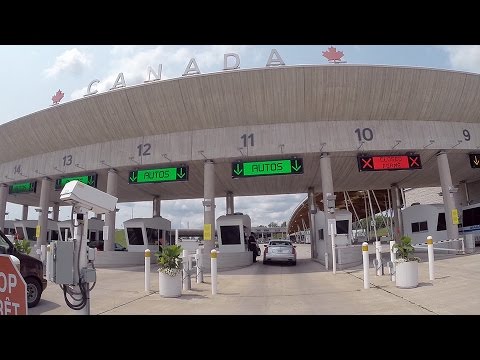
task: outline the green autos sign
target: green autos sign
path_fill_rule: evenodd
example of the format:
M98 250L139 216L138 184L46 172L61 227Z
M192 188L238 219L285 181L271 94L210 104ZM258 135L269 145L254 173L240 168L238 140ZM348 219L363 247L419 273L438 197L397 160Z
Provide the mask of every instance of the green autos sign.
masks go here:
M238 162L232 163L232 178L236 178L260 176L295 174L303 174L303 158L295 158L293 159L272 160L266 161L244 162Z
M97 186L97 174L95 173L93 174L80 176L72 177L68 177L57 179L55 185L55 190L61 190L68 182L76 180L88 185L96 188Z
M160 182L183 181L188 181L188 166L178 166L180 167L175 167L152 169L137 170L129 172L129 184L154 183Z
M27 182L14 184L9 186L9 194L14 194L25 193L36 192L37 181L33 181L35 182Z

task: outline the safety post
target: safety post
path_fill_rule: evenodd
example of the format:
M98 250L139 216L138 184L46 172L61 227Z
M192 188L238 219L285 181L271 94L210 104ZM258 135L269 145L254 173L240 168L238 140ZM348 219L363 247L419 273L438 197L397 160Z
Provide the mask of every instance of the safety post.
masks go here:
M395 260L396 254L395 256L396 249L393 249L393 245L396 243L393 239L391 242L390 240L390 255L391 263L393 264L393 268L388 267L390 268L389 269L391 277L391 281L395 281L396 280L395 275L396 270L395 269ZM392 268L393 270L393 275L392 272Z
M462 254L465 254L465 246L464 239L463 237L458 239L461 241L461 248Z
M183 259L183 278L182 276L183 282L183 290L191 290L191 281L189 269L189 257L188 252L187 250L183 250L183 255L182 253Z
M331 234L332 253L332 268L333 274L336 274L336 261L335 242L335 225L333 222L330 224Z
M211 279L212 295L216 295L217 293L217 252L214 248L211 251Z
M368 243L363 241L362 246L363 263L364 277L364 289L369 289L369 260Z
M46 256L46 266L45 264L46 269L45 273L46 275L46 279L49 280L50 278L50 263L51 259L50 258L50 254L49 254L51 250L50 245L47 245L46 250L47 255Z
M376 242L375 240L376 258L377 262L376 275L383 275L383 266L381 256L381 242L377 240Z
M46 259L46 245L41 245L41 260L44 265L45 265Z
M145 292L150 292L150 262L151 252L148 248L147 250L146 248L144 258L145 256Z
M427 239L428 254L429 268L429 278L430 280L434 280L434 253L432 236L428 236Z
M196 251L196 257L197 271L197 275L196 280L197 284L202 283L203 281L203 268L202 249L200 248L199 247Z

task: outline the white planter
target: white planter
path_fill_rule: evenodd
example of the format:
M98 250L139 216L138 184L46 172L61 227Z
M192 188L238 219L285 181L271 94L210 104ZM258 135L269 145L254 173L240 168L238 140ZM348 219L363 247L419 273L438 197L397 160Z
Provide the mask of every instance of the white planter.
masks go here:
M182 273L183 272L179 271L176 276L172 276L162 273L164 272L159 272L159 292L160 296L165 297L180 297L182 292Z
M396 274L395 272L396 280L396 286L400 288L413 288L418 286L418 261L409 261L407 262L400 262L396 263Z

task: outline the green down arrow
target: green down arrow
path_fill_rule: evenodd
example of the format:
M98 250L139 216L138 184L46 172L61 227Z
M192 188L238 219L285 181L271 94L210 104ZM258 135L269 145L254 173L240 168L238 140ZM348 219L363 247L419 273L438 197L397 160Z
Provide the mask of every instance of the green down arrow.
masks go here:
M240 169L240 164L237 164L236 169L234 169L234 172L236 175L240 175L243 171L243 169Z

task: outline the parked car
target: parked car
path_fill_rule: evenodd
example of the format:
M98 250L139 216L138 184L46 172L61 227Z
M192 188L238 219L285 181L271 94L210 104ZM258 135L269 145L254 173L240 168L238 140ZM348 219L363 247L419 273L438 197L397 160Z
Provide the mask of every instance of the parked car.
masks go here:
M269 262L288 262L289 264L296 265L296 246L294 246L290 240L270 240L267 246L265 244L265 248L263 260L263 264L267 264Z
M27 303L29 308L34 307L39 303L42 293L47 286L47 281L43 276L43 265L41 261L35 258L18 251L10 240L0 230L0 254L8 254L17 257L20 261L20 272L26 282L27 288Z

